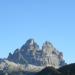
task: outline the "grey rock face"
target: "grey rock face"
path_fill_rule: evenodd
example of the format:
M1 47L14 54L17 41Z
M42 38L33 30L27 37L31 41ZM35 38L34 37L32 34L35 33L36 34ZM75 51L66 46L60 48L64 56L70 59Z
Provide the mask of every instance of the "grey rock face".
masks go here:
M54 48L54 47L51 43L47 41L43 44L42 49L40 49L38 44L33 40L35 39L30 39L28 40L27 40L25 44L19 49L16 49L14 53L12 54L10 53L7 59L14 62L24 64L24 63L27 64L31 64L37 66L48 66L59 67L65 65L65 61L64 61L62 52L58 52L60 51L56 50L56 48Z

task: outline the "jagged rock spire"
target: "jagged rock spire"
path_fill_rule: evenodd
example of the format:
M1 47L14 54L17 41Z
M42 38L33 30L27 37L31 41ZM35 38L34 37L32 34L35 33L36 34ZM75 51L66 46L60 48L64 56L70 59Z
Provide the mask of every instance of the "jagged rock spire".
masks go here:
M42 49L42 51L46 54L48 55L49 53L49 55L53 53L51 52L55 49L54 48L51 42L47 41L43 44Z
M23 63L21 62L22 60L24 64L24 61L26 63L38 66L47 66L47 65L55 67L63 66L65 63L63 58L63 54L57 50L56 49L52 44L51 42L47 41L43 44L42 49L39 49L39 45L33 40L35 39L30 39L28 40L27 40L25 44L19 49L16 49L13 54L10 54L7 59L9 60L13 60L11 61L18 63Z
M28 40L27 40L25 44L21 47L21 50L26 50L24 51L29 50L38 50L39 49L39 45L33 40L35 39L30 39Z

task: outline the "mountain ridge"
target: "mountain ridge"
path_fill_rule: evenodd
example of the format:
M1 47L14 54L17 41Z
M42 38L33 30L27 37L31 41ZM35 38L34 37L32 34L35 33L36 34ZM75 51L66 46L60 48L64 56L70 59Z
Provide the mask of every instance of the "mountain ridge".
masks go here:
M27 63L38 66L45 66L49 65L50 67L50 65L56 67L54 66L59 66L63 65L61 66L65 65L65 62L63 58L63 53L58 51L52 44L51 42L47 41L44 43L43 42L42 48L39 48L39 45L33 40L35 39L30 39L28 40L27 40L25 44L21 46L21 48L20 49L16 49L13 54L9 53L9 55L7 59L7 60L12 61L16 63L19 63L24 64L22 63ZM21 63L20 61L20 60L24 62ZM57 62L54 62L55 61Z

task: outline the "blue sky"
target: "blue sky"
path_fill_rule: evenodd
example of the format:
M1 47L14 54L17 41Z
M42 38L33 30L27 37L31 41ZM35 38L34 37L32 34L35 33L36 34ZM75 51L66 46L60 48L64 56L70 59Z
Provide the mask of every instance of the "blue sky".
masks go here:
M2 58L7 57L9 52L13 52L16 48L20 48L25 42L26 40L30 38L34 38L35 40L40 46L47 40L53 43L53 44L58 50L63 52L65 61L68 63L74 63L75 61L75 0L0 0L0 58Z

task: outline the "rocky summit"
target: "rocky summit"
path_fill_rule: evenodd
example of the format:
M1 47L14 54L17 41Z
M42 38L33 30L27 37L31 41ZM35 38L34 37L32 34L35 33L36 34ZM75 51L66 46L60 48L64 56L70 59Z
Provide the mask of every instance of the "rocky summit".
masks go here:
M45 66L43 67L48 66L52 66L56 68L60 67L66 64L65 63L65 62L63 58L63 53L58 51L52 44L51 42L47 41L43 43L42 48L39 48L39 45L33 40L35 39L29 39L29 41L28 39L24 45L21 45L23 46L19 49L16 49L13 54L11 53L9 53L9 55L7 59L7 60L15 63L24 64L28 64L26 65L30 64L36 66Z

